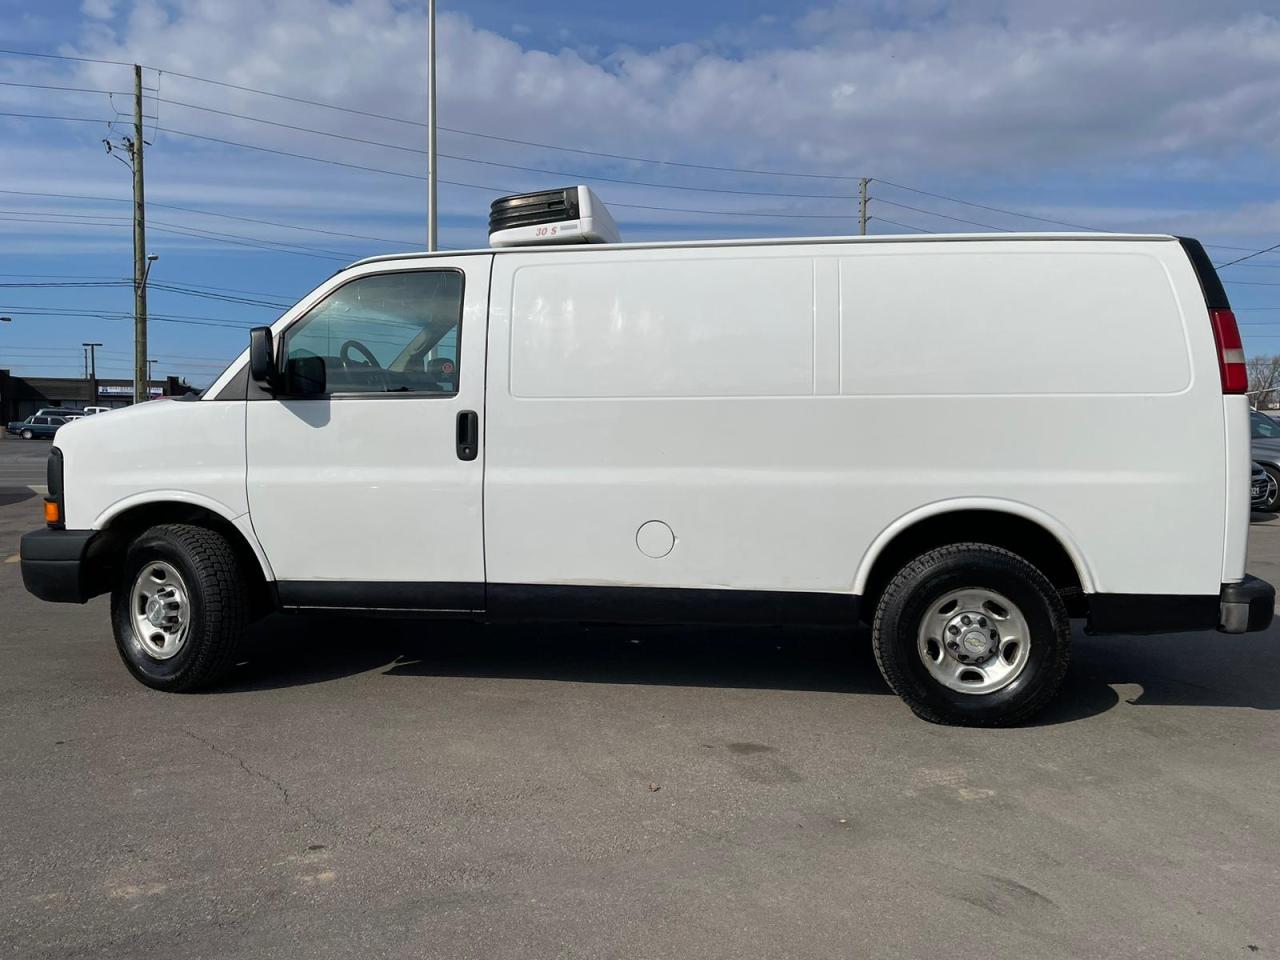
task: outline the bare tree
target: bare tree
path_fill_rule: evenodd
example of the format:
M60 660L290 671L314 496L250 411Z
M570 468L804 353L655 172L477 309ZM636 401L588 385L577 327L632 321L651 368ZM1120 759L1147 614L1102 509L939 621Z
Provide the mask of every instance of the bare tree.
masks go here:
M1253 407L1270 407L1280 400L1280 356L1252 356L1246 362L1250 397Z

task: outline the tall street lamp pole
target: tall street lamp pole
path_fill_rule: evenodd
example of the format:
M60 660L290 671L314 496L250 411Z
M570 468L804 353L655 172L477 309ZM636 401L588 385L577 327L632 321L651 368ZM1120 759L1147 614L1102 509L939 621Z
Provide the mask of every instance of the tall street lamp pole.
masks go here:
M437 197L437 164L436 55L436 0L428 0L428 45L429 49L428 94L428 252L437 251L437 224L438 220Z

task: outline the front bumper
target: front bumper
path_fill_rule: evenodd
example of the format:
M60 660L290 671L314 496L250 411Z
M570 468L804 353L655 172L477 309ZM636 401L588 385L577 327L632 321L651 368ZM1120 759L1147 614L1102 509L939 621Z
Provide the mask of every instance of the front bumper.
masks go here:
M100 535L100 531L86 530L40 529L22 536L20 547L21 572L26 590L45 601L82 603L104 591L100 565L92 561L91 550Z
M1246 575L1241 582L1222 584L1218 595L1108 594L1088 594L1088 632L1107 634L1154 634L1209 630L1233 634L1266 630L1271 624L1274 613L1276 591L1272 585L1256 577Z

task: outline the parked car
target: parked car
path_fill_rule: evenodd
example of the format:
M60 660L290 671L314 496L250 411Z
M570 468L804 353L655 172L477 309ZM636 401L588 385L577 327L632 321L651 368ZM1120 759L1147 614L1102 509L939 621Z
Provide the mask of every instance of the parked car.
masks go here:
M1251 484L1250 490L1251 500L1251 507L1255 510L1266 511L1270 505L1275 503L1277 496L1277 489L1280 484L1267 471L1264 466L1255 461L1252 465Z
M1262 465L1273 482L1268 488L1270 492L1268 501L1259 508L1266 511L1280 511L1280 422L1264 413L1252 411L1250 415L1251 435L1251 455L1254 462Z
M6 427L8 433L20 436L22 439L47 438L53 437L57 430L68 421L61 417L33 415L22 421L10 422Z
M214 684L235 662L246 624L271 610L342 610L501 620L868 624L876 659L889 684L923 719L984 727L1025 721L1053 699L1068 668L1072 616L1097 634L1264 630L1272 621L1275 589L1244 571L1250 514L1247 379L1239 332L1222 284L1199 242L1169 236L1008 234L622 244L598 198L583 187L495 201L488 250L372 257L338 272L273 324L251 330L248 350L193 402L156 401L63 427L49 459L48 525L21 540L24 584L43 600L79 602L110 591L112 627L123 663L142 684L175 692Z
M102 406L88 406L84 409L85 415L93 415L108 412L113 408Z
M36 411L35 416L48 416L61 417L65 419L85 415L85 410L79 408L61 407L44 407Z

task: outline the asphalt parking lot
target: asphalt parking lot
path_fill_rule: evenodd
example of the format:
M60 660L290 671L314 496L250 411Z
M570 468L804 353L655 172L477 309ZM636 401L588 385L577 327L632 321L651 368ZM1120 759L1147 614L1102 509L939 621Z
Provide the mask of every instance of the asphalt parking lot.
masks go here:
M939 728L917 721L881 682L863 634L825 631L514 627L281 617L260 626L230 686L210 694L166 696L134 683L115 657L103 597L83 607L41 604L23 592L17 563L0 562L0 957L746 958L913 957L1265 957L1280 954L1280 639L1277 629L1243 637L1203 634L1140 638L1078 637L1065 696L1036 726L996 732ZM19 533L38 525L45 443L0 439L0 560L16 553ZM1251 529L1251 571L1280 579L1280 522L1258 522Z

